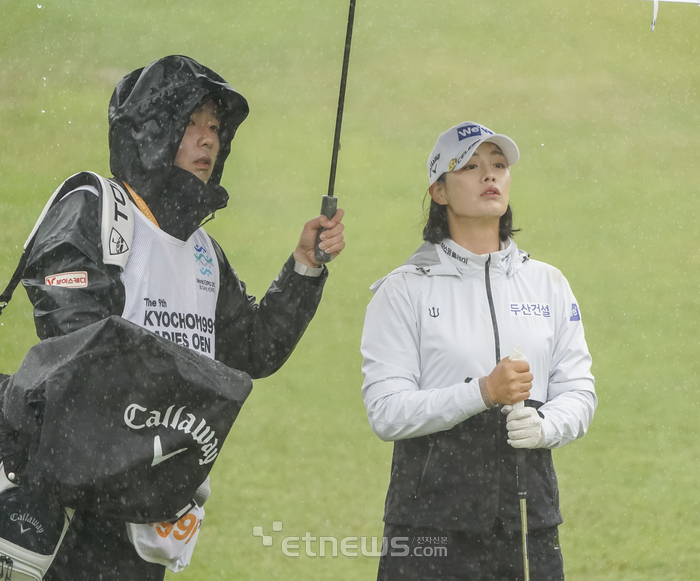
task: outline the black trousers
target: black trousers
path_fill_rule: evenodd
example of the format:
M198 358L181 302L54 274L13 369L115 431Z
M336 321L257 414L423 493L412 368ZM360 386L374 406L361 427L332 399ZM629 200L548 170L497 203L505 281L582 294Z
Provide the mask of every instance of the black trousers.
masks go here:
M128 538L124 521L106 519L102 517L80 515L77 511L52 565L45 576L43 581L163 581L166 567L146 562L138 554Z
M386 555L381 556L377 580L385 581L521 581L524 577L521 532L509 533L498 526L492 532L483 534L469 534L457 531L387 524L384 533L387 545ZM530 578L537 581L564 581L563 560L559 544L557 527L530 532L528 541Z

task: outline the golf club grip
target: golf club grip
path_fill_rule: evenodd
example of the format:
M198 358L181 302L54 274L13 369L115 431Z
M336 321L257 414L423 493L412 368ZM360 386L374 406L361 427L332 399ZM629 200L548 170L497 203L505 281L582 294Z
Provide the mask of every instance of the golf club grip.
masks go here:
M337 197L324 195L322 201L321 211L320 214L331 220L335 216L337 209ZM327 263L331 261L332 255L319 248L321 234L326 229L322 228L318 228L315 247L315 260L320 263Z

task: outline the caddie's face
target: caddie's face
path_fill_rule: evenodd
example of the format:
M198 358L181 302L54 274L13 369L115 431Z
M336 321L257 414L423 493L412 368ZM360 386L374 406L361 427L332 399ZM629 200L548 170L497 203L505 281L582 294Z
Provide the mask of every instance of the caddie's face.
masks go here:
M480 219L499 218L507 211L511 181L511 177L507 161L500 148L494 143L487 142L480 144L468 162L461 169L446 173L444 183L436 182L430 189L431 197L439 204L447 206L448 216L454 219Z
M174 161L174 165L192 173L206 183L211 176L220 147L219 134L219 123L216 117L216 106L212 100L206 102L195 110L192 114Z

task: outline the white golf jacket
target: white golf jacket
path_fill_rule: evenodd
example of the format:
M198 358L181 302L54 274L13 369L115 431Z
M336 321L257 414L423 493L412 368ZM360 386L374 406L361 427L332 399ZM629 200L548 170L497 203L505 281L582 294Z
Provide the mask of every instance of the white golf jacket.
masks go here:
M552 266L533 260L510 239L499 252L486 255L474 255L447 238L442 244L424 243L406 263L372 286L375 295L367 308L362 344L364 382L362 392L371 427L381 439L388 441L419 437L447 430L487 409L478 387L478 378L490 374L499 359L509 355L520 344L529 361L534 378L531 398L544 416L545 448L556 448L584 435L592 419L597 403L589 353L585 339L578 303L562 273Z

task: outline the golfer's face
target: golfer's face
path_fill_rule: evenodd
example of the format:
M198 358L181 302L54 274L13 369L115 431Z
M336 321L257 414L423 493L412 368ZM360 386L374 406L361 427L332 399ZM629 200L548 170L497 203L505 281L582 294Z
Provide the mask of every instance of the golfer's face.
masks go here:
M208 101L193 112L174 161L174 165L192 173L206 183L210 178L220 148L219 135L219 123L215 116L216 109L213 101Z
M448 214L452 214L454 218L499 218L507 211L511 181L511 177L506 159L498 145L489 142L480 144L466 165L460 169L446 174L445 184L438 188L433 198L439 203L448 207Z

